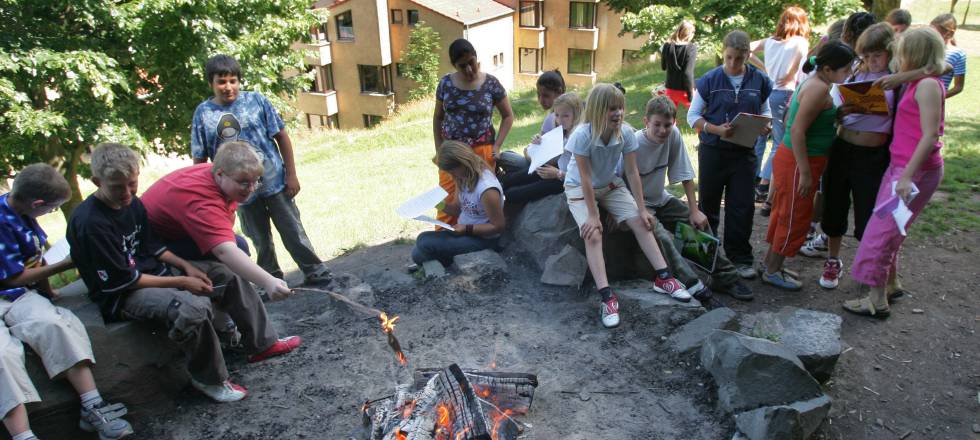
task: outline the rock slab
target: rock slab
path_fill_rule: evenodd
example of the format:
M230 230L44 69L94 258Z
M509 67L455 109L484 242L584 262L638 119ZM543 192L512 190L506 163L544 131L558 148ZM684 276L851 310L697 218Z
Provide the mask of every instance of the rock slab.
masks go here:
M669 337L668 342L673 350L680 353L686 353L692 351L701 347L704 340L716 330L734 330L737 326L737 316L735 312L729 308L723 307L713 310L681 326L674 334Z
M437 260L429 260L422 263L422 269L426 278L441 278L446 276L446 271L444 266Z
M545 284L560 286L579 287L584 280L588 269L588 265L586 257L579 251L571 245L566 244L564 248L558 253L549 257L546 261L544 270L541 277L540 281Z
M642 312L649 313L653 322L664 325L665 329L669 329L680 326L702 315L706 311L695 298L686 303L678 301L666 295L653 291L653 282L645 280L631 280L618 282L611 284L612 291L620 298L620 309L622 315L624 300L634 302Z
M725 330L716 330L704 341L701 351L701 365L713 376L718 387L719 406L727 413L743 412L765 406L787 405L798 401L814 399L822 395L820 385L806 370L793 352L783 346L768 340L751 337Z
M556 194L526 204L517 216L512 227L509 232L514 240L512 246L529 255L540 271L545 269L548 258L561 252L564 247L569 245L584 253L584 244L579 235L578 227L568 208L564 194Z
M740 324L742 334L774 339L797 355L807 370L820 382L824 382L831 378L842 349L840 339L842 318L835 314L784 306L779 312L761 312L743 317Z
M831 400L826 396L821 396L816 398L787 405L773 406L768 406L740 413L735 416L736 425L739 431L750 440L805 440L813 434L827 416L831 406Z

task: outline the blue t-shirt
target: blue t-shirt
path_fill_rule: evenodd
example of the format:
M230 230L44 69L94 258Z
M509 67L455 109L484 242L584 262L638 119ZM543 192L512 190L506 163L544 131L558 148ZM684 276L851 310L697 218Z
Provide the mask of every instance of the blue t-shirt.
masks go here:
M952 72L941 76L941 78L947 90L951 87L954 76L965 76L966 72L966 66L967 58L965 52L960 48L952 46L947 46L946 58L946 62L950 64L953 68Z
M285 125L278 113L267 99L258 92L242 91L234 102L227 106L219 105L210 99L201 103L196 109L193 117L191 133L191 148L192 156L197 159L213 159L219 145L219 120L226 114L232 114L240 126L240 132L229 140L245 140L254 146L262 159L264 168L262 184L255 193L260 197L268 197L283 191L285 187L285 178L282 158L273 137L284 129Z
M0 195L0 257L0 279L7 279L22 273L26 269L40 266L43 259L43 246L46 242L47 236L35 219L19 215L9 206L8 201L9 194ZM12 288L13 289L0 290L0 298L12 301L24 294L28 290L23 287Z

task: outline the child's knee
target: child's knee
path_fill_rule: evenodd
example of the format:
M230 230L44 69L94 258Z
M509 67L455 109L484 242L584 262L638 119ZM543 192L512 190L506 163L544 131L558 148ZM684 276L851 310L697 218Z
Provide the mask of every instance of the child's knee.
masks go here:
M167 314L170 328L169 337L173 340L179 342L189 339L198 333L204 325L210 322L213 317L213 312L211 302L208 298L193 296L189 296L184 298L176 298L172 300L168 306Z

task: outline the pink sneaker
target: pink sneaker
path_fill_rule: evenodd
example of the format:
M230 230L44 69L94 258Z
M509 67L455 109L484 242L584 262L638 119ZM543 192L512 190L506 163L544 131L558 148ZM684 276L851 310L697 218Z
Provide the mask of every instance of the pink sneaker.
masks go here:
M843 270L843 264L841 259L837 258L828 258L825 262L823 275L821 277L819 281L820 286L826 289L834 289L838 287L840 274Z
M659 293L668 295L677 300L683 302L689 302L691 299L691 295L682 284L673 277L662 279L658 277L654 279L654 291Z
M620 324L620 320L618 310L618 298L613 294L609 300L603 301L600 302L601 321L604 327L608 328L612 328L616 327Z
M260 353L248 357L246 362L251 363L259 362L272 357L283 355L290 352L301 345L302 339L298 336L291 336L278 339L271 347Z

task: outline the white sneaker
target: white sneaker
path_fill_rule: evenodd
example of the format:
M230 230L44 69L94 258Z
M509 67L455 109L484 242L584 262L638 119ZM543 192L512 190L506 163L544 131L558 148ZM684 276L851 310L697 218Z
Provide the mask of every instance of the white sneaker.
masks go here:
M617 297L613 294L609 300L603 301L600 302L600 313L601 321L604 327L609 328L617 327L620 323L619 310L618 312L619 306Z
M248 392L245 388L233 383L229 379L220 384L214 385L210 385L204 384L192 378L191 383L193 387L215 401L225 403L230 402L239 401L248 396Z
M828 251L828 239L826 235L822 234L816 234L813 238L805 242L805 243L798 252L808 257L820 258L824 256L824 253Z
M819 280L820 286L826 289L834 289L838 287L840 275L843 271L844 267L841 258L828 258L825 262L823 273Z

